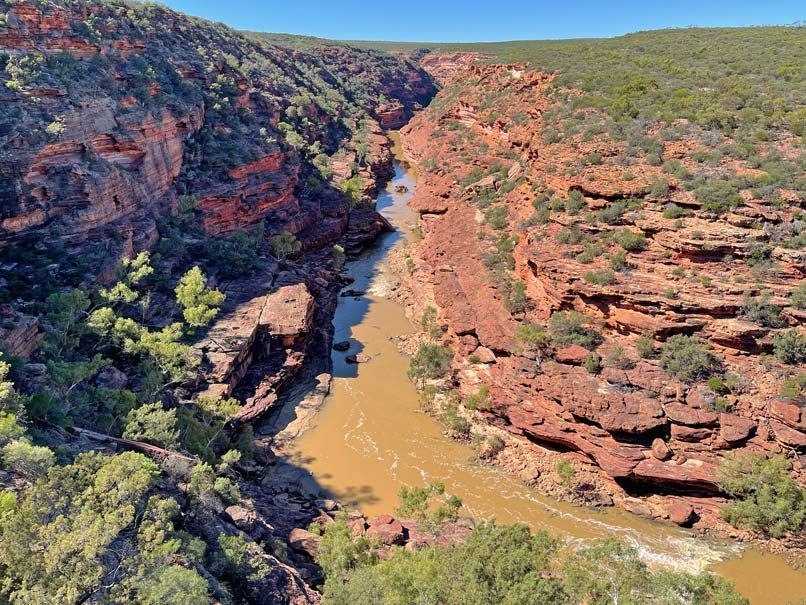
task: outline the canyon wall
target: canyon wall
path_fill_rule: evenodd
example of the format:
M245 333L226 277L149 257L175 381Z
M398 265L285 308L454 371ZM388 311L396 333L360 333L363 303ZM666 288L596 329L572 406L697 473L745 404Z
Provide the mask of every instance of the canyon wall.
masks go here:
M351 177L360 179L363 194L373 192L375 179L389 172L390 158L381 127L398 127L436 92L430 77L412 63L386 55L336 46L304 52L267 45L245 38L231 30L153 6L135 19L123 3L61 5L34 1L10 3L0 30L0 50L5 68L0 93L0 244L44 241L65 246L69 253L103 250L112 260L152 246L157 239L157 222L177 212L182 199L193 205L207 235L226 236L264 224L268 235L289 230L314 247L338 240L348 229L350 208L340 186Z
M318 603L321 571L312 561L320 537L306 532L312 522L333 523L338 504L317 499L296 480L278 476L270 438L254 438L251 423L273 410L281 394L309 367L328 369L333 317L344 258L391 227L374 208L374 197L393 173L391 144L384 129L400 127L436 94L435 82L422 68L402 57L339 46L296 50L271 44L155 4L120 1L0 0L0 351L16 363L11 375L21 396L17 412L43 431L42 443L62 446L70 459L83 452L100 451L111 461L120 447L156 455L166 466L153 492L182 508L182 530L190 540L205 542L207 556L196 562L167 553L173 568L199 569L217 602ZM82 412L54 394L54 360L68 368L82 367L91 346L48 347L60 320L55 318L51 295L101 298L101 286L118 278L120 261L147 249L156 279L144 286L138 309L116 310L157 330L183 315L173 296L178 277L192 266L202 266L205 282L224 291L227 298L210 327L188 330L171 343L189 372L179 381L164 382L156 401L181 428L182 444L143 436L122 439L123 426L102 425L100 409L120 394L137 406L146 399L142 357L102 344L104 369L78 379L70 391L96 401ZM190 468L214 470L199 463L203 456L229 475L230 494L190 493ZM403 525L392 518L375 522L353 514L351 523L391 545L403 543ZM31 485L2 464L0 487L25 497ZM238 463L224 471L217 458L244 436L248 445ZM79 326L77 340L89 335L86 306L67 306L68 323ZM120 541L119 569L138 552L133 526ZM243 545L237 562L224 566L221 551L224 537ZM215 406L236 397L241 409L225 418ZM197 404L202 394L215 403L200 425ZM104 594L119 581L116 571L91 591ZM255 570L224 588L217 577L232 583L233 567ZM50 415L72 418L69 432L50 422ZM112 560L104 545L96 547L99 569ZM272 238L282 234L289 249L279 249ZM39 396L51 409L35 409L31 402ZM117 420L128 423L126 411Z
M593 466L588 476L597 489L563 490L569 499L598 503L612 499L640 513L703 527L724 526L716 511L723 501L716 472L725 456L776 452L792 459L794 477L806 482L806 413L801 395L782 392L782 383L798 369L772 357L774 336L800 327L806 315L789 301L792 291L802 283L806 267L804 253L776 242L773 232L797 219L798 203L772 205L746 190L739 206L718 217L672 176L665 188L652 187L663 174L659 163L639 160L626 170L601 160L624 152L624 145L604 136L547 138L543 115L555 108L553 76L521 65L465 66L455 55L445 56L446 70L441 70L439 55L426 58L423 63L449 79L443 92L403 130L404 149L420 165L420 182L410 206L418 213L423 239L410 252L408 304L415 322L429 305L436 309L444 340L454 352L452 379L465 397L489 391L489 408L482 412L488 422L504 428L533 449L538 460L555 460L557 450ZM665 371L663 348L672 336L695 335L719 361L719 381ZM765 301L781 311L773 328L747 316L748 299L763 292ZM660 156L695 170L691 155L696 143L685 138L668 143ZM562 326L552 316L581 320L579 344L560 343ZM764 243L775 268L760 272L745 262ZM621 247L625 230L638 237ZM542 472L555 474L546 462ZM787 140L777 143L786 154Z

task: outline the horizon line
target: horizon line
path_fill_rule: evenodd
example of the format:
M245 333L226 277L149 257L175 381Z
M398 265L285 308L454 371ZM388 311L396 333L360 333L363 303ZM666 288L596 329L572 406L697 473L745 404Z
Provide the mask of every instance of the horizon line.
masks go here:
M305 38L327 42L347 44L356 43L371 44L375 43L392 44L422 45L423 47L445 45L458 45L507 44L531 42L551 42L605 40L613 40L628 36L647 33L657 33L669 31L694 30L731 30L765 28L806 28L806 18L791 23L781 24L756 24L732 26L707 26L695 25L663 27L633 31L611 36L570 37L548 38L521 38L515 39L456 41L389 40L379 39L351 39L331 38L306 34L286 32L262 31L231 28L246 34L259 34ZM226 27L232 27L225 23Z

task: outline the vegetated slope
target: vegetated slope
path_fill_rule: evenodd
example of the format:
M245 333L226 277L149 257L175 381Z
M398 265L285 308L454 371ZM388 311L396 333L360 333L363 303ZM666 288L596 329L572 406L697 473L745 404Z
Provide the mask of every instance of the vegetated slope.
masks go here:
M309 358L329 360L330 321L345 256L389 226L374 210L373 193L391 171L391 144L380 126L399 126L436 91L430 77L414 64L378 53L344 48L305 52L255 42L225 27L140 2L14 0L0 3L0 426L0 600L36 603L317 603L318 569L291 534L318 517L330 519L336 503L316 501L292 482L269 476L273 456L268 441L256 438L249 422L267 411Z
M535 444L579 452L615 482L605 486L587 464L570 484L559 480L551 454L527 461L537 472L522 471L524 461L504 452L500 458L545 489L580 501L607 502L611 498L636 512L704 527L721 525L716 509L726 492L742 498L718 472L726 456L784 455L778 477L787 485L790 471L802 484L806 431L801 367L806 358L804 287L806 226L801 214L806 197L803 96L806 32L801 27L647 32L611 40L502 45L501 56L530 62L471 67L447 85L430 107L404 131L404 145L420 163L421 184L411 205L420 213L424 239L413 252L415 317L430 304L437 306L445 340L454 349L453 377L466 395L486 393L482 417ZM779 525L769 499L746 514L725 513L738 526L780 535L800 529L803 515ZM803 509L803 491L795 491L794 509ZM423 282L432 285L431 298L424 296ZM439 65L438 53L423 60Z
M526 524L496 526L494 522L481 523L462 542L451 547L398 551L393 557L381 559L366 549L366 545L345 540L351 529L344 522L335 522L325 528L319 558L326 575L323 603L331 605L374 605L380 603L405 603L428 602L462 605L480 605L490 603L510 603L520 605L548 605L622 602L626 599L637 604L688 602L701 604L744 605L750 602L737 593L729 582L706 572L696 575L649 569L639 558L635 550L612 539L600 540L573 550L564 550L559 540L540 530L533 535Z
M271 219L269 230L279 231L283 222L296 234L329 216L343 215L343 195L328 191L361 172L368 188L372 164L386 162L373 115L385 116L383 121L397 126L435 91L426 74L408 62L383 55L344 48L308 53L256 43L223 26L185 17L162 8L125 3L42 3L30 1L3 4L8 13L0 32L3 60L2 164L3 220L0 236L5 241L43 232L70 243L109 226L131 246L142 248L155 240L154 215L165 215L176 209L179 196L194 196L209 234L224 234ZM377 101L385 96L393 111L386 116Z

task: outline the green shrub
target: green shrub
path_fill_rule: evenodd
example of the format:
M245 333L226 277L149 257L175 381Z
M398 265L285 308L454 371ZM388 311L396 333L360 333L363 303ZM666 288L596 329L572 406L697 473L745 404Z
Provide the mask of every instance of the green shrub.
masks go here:
M568 229L564 229L555 236L555 239L560 243L568 245L574 245L579 243L582 239L582 234L577 227L572 227Z
M17 505L17 495L10 491L0 490L0 519L8 515L12 514Z
M719 213L723 213L732 208L739 206L743 203L742 198L739 192L740 187L738 183L733 181L708 180L696 188L694 192L698 201L702 202L702 206L703 210Z
M426 380L441 378L449 371L453 353L449 348L434 344L422 344L411 361L408 373L409 378L422 383Z
M465 439L470 436L471 426L468 420L460 414L458 405L453 402L449 402L444 407L440 419L447 427L454 437Z
M618 223L627 210L627 206L625 202L621 201L617 201L610 204L599 211L596 215L597 221L610 225Z
M792 329L776 334L773 338L773 351L776 358L783 363L793 365L800 364L806 362L806 335L801 334L797 329Z
M696 575L651 569L641 561L635 548L621 544L612 538L597 540L576 549L560 552L560 543L542 530L533 534L526 524L497 526L494 521L478 525L463 542L449 548L428 548L412 552L401 550L381 562L363 537L351 543L349 527L342 521L327 525L324 553L317 559L327 574L323 602L327 605L379 605L429 603L452 605L564 605L581 603L603 605L614 603L690 603L694 605L748 605L749 601L736 593L730 582L706 572ZM333 533L340 536L338 548L334 548Z
M219 312L219 308L226 298L225 294L216 289L207 288L207 279L197 265L182 276L178 285L175 290L177 303L183 308L183 316L189 327L202 327L208 325Z
M654 198L659 199L666 198L669 194L670 187L668 181L663 179L655 179L651 184L649 192L649 195Z
M576 470L570 461L566 458L559 458L555 464L555 471L560 480L560 482L567 485L576 474Z
M720 394L724 394L730 391L727 386L721 377L713 376L707 380L707 384L708 388L715 393Z
M806 390L806 374L801 374L784 381L780 388L779 393L782 397L789 399L799 396Z
M352 536L351 527L346 524L346 515L342 518L337 518L336 522L327 524L318 549L317 562L327 578L343 578L350 570L370 565L378 560L377 555L370 538L364 534L354 540Z
M279 260L284 260L299 253L302 249L302 245L293 234L287 231L284 231L277 235L273 236L270 240L271 247L273 255Z
M613 271L625 271L628 267L627 254L625 250L621 249L615 252L609 257L608 261L610 266Z
M176 409L164 410L162 402L156 402L152 404L146 404L129 412L123 437L127 439L145 441L172 449L179 444L179 431L177 427Z
M654 338L649 334L645 334L638 338L636 345L636 350L638 355L643 359L649 359L655 357L656 353Z
M429 305L424 310L421 319L421 326L424 332L425 332L433 339L439 339L442 335L442 330L439 323L437 311L435 307Z
M534 535L526 524L498 526L492 522L479 524L464 542L450 548L433 548L412 552L400 551L390 558L373 565L355 564L349 572L349 581L344 582L344 575L328 574L324 590L324 602L328 605L374 605L428 603L475 605L498 603L505 605L558 605L567 603L560 580L543 574L556 555L559 543L542 530ZM357 556L348 551L355 561Z
M576 260L581 263L586 264L593 262L597 257L601 256L604 250L601 244L596 243L594 244L586 244L582 252L576 256Z
M591 352L586 357L583 364L588 373L593 374L599 374L601 370L601 360L600 356L595 353Z
M625 229L616 235L615 240L625 251L638 251L642 250L646 247L647 243L646 237L640 232L636 233L628 229Z
M505 443L503 439L498 435L493 435L487 439L487 450L490 456L496 456L505 449Z
M525 311L528 300L526 293L526 286L524 282L520 281L515 281L507 290L504 304L507 310L513 314L523 313Z
M720 369L721 363L715 354L708 349L707 345L695 337L681 334L670 337L661 348L660 366L666 373L685 382L689 382L706 378Z
M663 217L667 219L679 219L692 213L688 210L686 210L675 204L671 203L666 206L663 212Z
M137 605L165 605L169 603L173 605L199 605L209 603L208 582L194 569L190 569L177 565L162 565L149 573L137 587L138 598Z
M477 393L468 396L465 403L466 407L471 410L480 410L485 411L491 409L492 406L489 395L489 386L482 386Z
M781 317L779 308L769 302L769 294L765 293L760 296L746 298L740 313L745 318L766 327L775 328L781 327L784 323Z
M587 154L583 158L583 163L590 165L598 165L602 164L603 159L601 153L597 152L592 152Z
M526 322L519 326L516 332L515 338L519 341L527 345L530 350L535 351L545 346L550 342L551 338L546 332L542 325Z
M207 260L218 269L220 276L229 279L240 277L249 273L258 267L261 262L261 253L264 246L264 229L262 223L255 233L250 234L243 230L237 230L229 238L206 238L196 252Z
M544 225L548 223L550 218L550 213L551 211L549 207L544 205L536 209L535 221L540 225Z
M790 304L795 308L799 310L806 310L806 284L802 284L792 291L790 298Z
M731 411L732 406L728 400L724 398L715 398L712 404L715 412L722 413L726 413Z
M799 487L790 475L791 464L785 457L778 455L769 458L759 455L752 455L744 457L725 457L719 469L718 479L720 488L733 499L722 510L723 517L734 526L766 533L774 537L781 537L788 532L801 532L806 526L806 490Z
M641 561L635 548L622 544L612 538L604 538L593 542L577 550L563 562L560 574L569 599L566 603L597 605L609 605L617 603L651 604L732 605L748 605L749 601L735 591L732 583L707 572L695 576L683 573L670 572L662 569L654 571Z
M606 362L609 367L625 370L632 368L635 364L627 355L623 347L619 345L616 345L608 356Z
M160 473L158 466L140 454L125 452L111 456L91 452L79 454L70 465L53 467L35 481L32 487L19 495L19 501L14 510L0 518L0 561L5 582L4 590L13 602L44 603L78 603L90 594L95 602L112 602L102 587L117 570L121 572L121 579L136 581L138 575L158 562L174 557L185 559L182 541L176 537L171 519L180 509L172 499L148 495Z
M583 194L577 190L573 190L569 192L568 197L565 203L565 209L569 215L577 215L586 205Z
M494 230L499 231L507 227L508 221L508 211L506 206L494 206L484 211L485 222Z
M402 518L413 519L432 527L437 527L444 522L457 520L462 501L456 496L445 497L445 485L440 482L433 482L424 487L416 486L412 487L402 486L398 493L399 504L394 513Z
M18 422L16 415L6 412L0 411L0 447L21 437L25 432L23 427ZM0 382L0 388L2 388L2 382ZM0 402L2 399L0 396Z
M583 314L573 311L557 311L553 313L549 321L549 328L552 342L558 346L564 346L572 344L588 347L598 343L601 339L600 334L593 330L585 326L588 320Z
M1 449L3 466L7 469L32 481L44 474L55 462L54 454L49 448L34 445L25 440L17 440L7 444Z
M587 272L584 277L585 281L594 284L602 286L611 285L615 283L616 279L612 270L601 270L594 272Z

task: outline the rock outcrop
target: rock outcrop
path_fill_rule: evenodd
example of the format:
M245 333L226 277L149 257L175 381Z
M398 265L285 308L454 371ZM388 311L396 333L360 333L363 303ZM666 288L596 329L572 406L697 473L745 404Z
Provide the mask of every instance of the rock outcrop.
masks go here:
M152 247L158 239L157 222L178 212L194 212L209 236L225 236L263 226L268 237L286 230L300 237L308 250L334 244L353 227L350 206L340 188L346 179L358 178L364 195L372 195L391 169L391 157L382 127L399 128L436 90L428 74L405 58L333 45L306 53L269 45L237 35L223 26L199 21L190 28L186 17L159 6L144 8L151 30L127 14L121 6L100 3L93 10L94 31L80 25L87 17L87 6L44 6L33 0L14 3L0 32L0 50L20 65L13 80L9 69L0 88L0 119L7 125L0 135L0 246L44 241L67 248L68 254L103 255L106 262L95 270L102 275L122 257Z
M28 357L37 349L43 335L40 331L38 318L15 311L11 304L2 304L0 308L0 342L5 344L6 352L11 356Z
M772 207L748 193L743 206L721 220L699 209L691 194L672 180L661 197L649 186L660 176L658 167L643 162L631 167L632 177L625 181L621 170L602 163L583 164L580 159L596 151L598 158L615 154L619 149L605 138L556 140L545 139L541 118L554 104L548 93L553 77L518 65L479 66L452 55L440 59L425 57L424 65L448 64L463 74L452 79L436 102L402 131L405 151L420 164L420 182L410 205L418 213L423 239L410 253L416 264L407 300L413 318L418 321L426 306L436 306L445 341L454 349L453 378L463 394L488 386L492 406L487 420L538 446L581 453L610 479L609 495L624 506L632 495L660 494L666 504L651 514L682 524L721 525L712 502L721 502L716 470L725 453L781 453L793 457L795 473L803 482L806 427L801 399L780 399L781 376L792 375L792 370L775 361L759 362L758 354L771 352L773 335L802 323L801 313L788 306L788 295L804 276L804 256L772 243L759 218L772 225L793 220L788 206ZM731 387L677 380L661 369L656 352L674 334L696 335L718 355ZM521 337L524 325L546 326L553 312L574 310L601 336L591 344L555 346ZM782 324L770 329L749 318L745 310L748 298L763 292L781 312ZM770 245L775 271L763 274L733 260L751 257L761 242ZM625 229L637 234L635 246L616 244ZM637 354L638 340L643 336L656 351ZM663 211L672 202L687 210L671 218ZM565 210L568 196L576 198L579 208ZM565 174L568 165L581 166L578 174ZM497 104L484 95L495 90ZM670 144L669 156L682 144Z
M143 297L142 318L162 327L177 317L169 286L190 263L204 265L206 279L226 293L226 301L211 326L195 331L196 378L168 385L161 394L184 414L202 394L237 399L242 407L207 444L226 433L234 439L253 434L247 424L268 413L301 372L315 366L323 394L327 390L332 334L331 319L343 281L340 271L345 253L354 252L392 226L374 210L372 199L394 173L390 141L384 130L400 127L437 92L432 78L408 58L332 44L304 52L249 38L222 25L188 17L152 3L17 1L5 4L0 20L0 211L0 290L0 344L4 353L25 358L36 352L44 331L29 309L42 313L44 330L55 328L48 295L77 287L95 297L100 285L113 281L121 260L148 249L163 283ZM210 545L211 572L198 566L215 593L222 564L214 554L223 535L244 540L243 564L259 571L235 589L239 602L314 604L322 597L312 588L323 580L313 559L319 539L302 528L334 511L336 504L319 506L303 487L273 474L271 449L260 441L227 476L240 487L239 504L227 507L212 491L185 507L187 483L168 472L157 489L176 497L183 509L183 530ZM133 448L159 458L175 454L154 445L77 428L71 434L56 428L58 438L80 449ZM106 367L93 378L69 388L106 391L139 390L141 378L131 359ZM368 531L391 545L409 543L409 530L393 519L386 525L371 522ZM30 392L42 390L50 369L43 363L20 364ZM185 466L199 459L176 453ZM74 313L84 318L83 299Z

